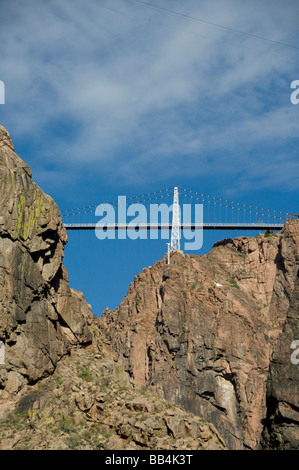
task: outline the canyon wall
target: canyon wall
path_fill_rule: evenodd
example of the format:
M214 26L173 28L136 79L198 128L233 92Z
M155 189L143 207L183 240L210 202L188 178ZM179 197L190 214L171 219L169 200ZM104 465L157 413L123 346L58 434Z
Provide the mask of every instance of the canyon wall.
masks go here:
M10 420L5 428L5 416L24 402L35 407L42 419L41 403L46 407L49 395L55 395L55 381L42 382L57 376L57 369L64 370L69 382L61 387L66 398L63 414L78 412L78 420L103 424L111 430L111 436L95 448L114 448L117 444L130 449L132 439L135 447L177 448L179 441L187 448L270 449L299 449L299 367L295 342L299 340L299 219L289 220L278 234L267 233L252 237L239 236L216 243L208 254L199 256L173 252L168 266L166 256L136 276L119 308L112 311L106 309L101 318L95 318L81 293L70 288L63 258L67 237L56 202L41 190L32 179L30 169L16 153L8 132L0 125L0 360L0 423L7 447L16 447L18 440L10 438ZM154 419L148 403L158 398L163 398L168 419L162 413ZM30 422L26 419L20 432L28 445L38 448L43 442L42 438L36 442L30 438ZM124 380L123 389L129 390L130 400L117 386L117 379L113 378L113 390L109 388L109 376L120 370ZM48 395L40 393L38 404L29 388L40 383L49 384ZM48 409L53 416L60 415L61 407L58 400ZM92 394L81 378L88 377L93 377ZM145 411L144 421L137 423L135 412ZM72 361L71 356L82 364L80 374ZM105 372L105 381L101 370L108 365L112 372ZM48 434L47 423L43 423L41 433ZM99 398L101 388L105 388L105 398ZM79 446L88 446L83 435ZM130 408L131 400L136 400L137 408ZM30 418L35 408L26 409ZM133 415L125 415L129 408Z
M30 169L15 152L9 134L4 127L0 126L0 202L1 206L0 221L0 340L5 353L5 363L0 365L0 389L10 393L15 393L27 383L32 383L52 372L55 368L58 360L67 353L72 345L90 343L92 339L91 329L92 315L90 306L86 302L82 293L70 289L66 270L63 264L64 246L67 240L67 235L62 223L59 210L54 200L40 189L32 179Z
M255 237L239 237L218 242L207 255L197 256L174 252L169 266L165 258L136 276L119 308L112 311L106 310L100 320L101 326L106 332L112 347L134 380L187 410L206 419L214 424L230 449L256 449L273 444L266 431L278 430L277 412L292 420L292 447L298 447L298 399L299 367L291 363L291 341L298 339L298 307L296 299L299 263L299 220L289 220L279 234L266 233ZM270 409L275 398L276 402L275 410ZM293 330L290 326L292 322L297 325ZM281 447L289 447L286 441ZM289 430L287 421L284 430Z

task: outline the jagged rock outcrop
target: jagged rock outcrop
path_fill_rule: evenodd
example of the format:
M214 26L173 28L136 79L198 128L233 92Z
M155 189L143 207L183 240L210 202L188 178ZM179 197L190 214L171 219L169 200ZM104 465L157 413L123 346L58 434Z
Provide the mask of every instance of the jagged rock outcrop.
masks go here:
M254 238L241 237L225 240L216 244L209 254L200 256L173 253L169 266L165 258L136 277L119 307L113 311L106 310L100 320L101 327L106 331L111 346L134 381L189 411L213 423L230 449L257 449L261 447L261 438L267 417L269 422L269 400L266 393L275 393L279 403L286 402L294 405L292 411L298 406L297 397L293 403L288 396L286 383L282 388L280 380L290 365L290 342L296 331L290 332L285 345L286 354L282 357L280 366L275 368L275 359L271 366L272 378L269 386L269 370L274 349L279 344L283 327L290 312L298 319L297 303L291 307L299 266L299 220L290 220L280 233L260 235ZM292 368L292 375L284 375L290 392L298 388L298 366ZM293 431L293 447L295 439Z
M63 264L64 246L67 240L67 235L62 223L58 207L52 198L44 193L34 182L31 177L31 170L15 153L13 144L7 131L0 126L0 269L0 340L5 349L5 363L0 365L0 392L15 393L28 382L32 383L52 372L55 368L58 360L67 353L71 345L89 343L93 340L90 327L92 319L91 308L86 302L82 294L69 288L66 269Z

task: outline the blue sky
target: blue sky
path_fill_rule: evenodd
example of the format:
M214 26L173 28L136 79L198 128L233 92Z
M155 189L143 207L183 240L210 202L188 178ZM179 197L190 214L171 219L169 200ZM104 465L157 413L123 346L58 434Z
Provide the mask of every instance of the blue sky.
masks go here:
M299 2L293 1L187 0L183 2L172 0L145 2L133 0L63 1L12 0L1 2L0 35L1 46L0 79L5 83L5 104L0 106L0 122L11 134L17 152L31 167L35 181L56 200L61 210L113 200L119 195L133 196L175 186L269 208L298 213L298 178L299 106L291 103L291 81L299 79ZM163 256L166 249L165 240L115 240L100 241L91 233L70 233L65 258L71 286L82 291L98 316L106 306L113 308L118 305L137 273ZM201 253L207 253L214 242L231 234L220 232L206 232Z

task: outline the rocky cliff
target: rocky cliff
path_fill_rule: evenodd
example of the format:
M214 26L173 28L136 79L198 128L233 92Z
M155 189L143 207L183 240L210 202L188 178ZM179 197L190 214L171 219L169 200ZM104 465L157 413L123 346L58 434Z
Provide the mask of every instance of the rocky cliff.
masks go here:
M92 313L82 294L69 287L66 269L63 264L64 247L67 237L56 203L37 186L32 179L30 169L16 154L8 132L0 125L0 377L0 449L169 449L225 449L226 445L215 427L172 403L151 394L134 383L117 359Z
M283 330L275 345L267 384L267 416L265 420L265 425L262 437L262 446L266 449L299 449L299 340L299 277L297 277L294 291Z
M117 309L105 312L100 320L101 326L107 333L111 346L134 381L194 414L203 417L214 424L230 449L289 448L299 448L298 431L299 427L298 400L299 366L291 362L291 341L298 339L298 323L299 220L290 220L280 233L260 235L254 238L241 237L225 240L216 244L209 254L200 256L173 253L169 266L165 258L137 276L129 289L126 297Z
M299 364L291 359L293 342L299 340L299 220L289 220L280 233L229 239L217 243L207 255L196 256L173 252L169 266L166 257L136 276L119 308L105 311L101 318L94 318L82 294L70 288L63 262L64 248L67 238L56 203L33 182L30 169L16 154L8 132L0 126L0 408L0 449L70 449L299 449Z
M223 450L227 448L214 426L157 396L151 394L131 382L128 375L118 363L107 355L99 354L93 349L72 348L71 353L58 363L54 373L34 384L27 386L21 396L15 396L13 406L0 422L0 449L47 450L148 450L152 449L187 450L195 449L208 450Z
M54 371L59 359L68 352L71 345L91 343L92 338L90 327L92 316L90 307L86 302L82 294L70 289L66 271L63 264L64 246L67 240L66 231L63 227L58 207L52 198L45 194L32 180L30 169L16 154L8 132L0 125L0 203L1 207L0 218L0 339L5 350L5 364L0 365L0 388L10 393L18 392L26 383L32 383Z

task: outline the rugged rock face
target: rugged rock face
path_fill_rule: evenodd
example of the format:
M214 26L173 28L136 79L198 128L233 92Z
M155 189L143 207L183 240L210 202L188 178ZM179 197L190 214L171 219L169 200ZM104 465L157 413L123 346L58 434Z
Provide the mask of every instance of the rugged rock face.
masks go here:
M95 319L82 294L70 289L63 261L64 248L67 238L56 203L33 182L30 169L16 154L8 132L0 125L0 448L155 449L299 449L299 363L299 347L296 355L292 345L299 340L299 220L289 220L280 233L260 235L254 238L239 237L218 242L208 255L197 256L172 253L170 266L165 258L136 276L119 308L112 311L106 310L100 319Z
M128 375L121 366L107 356L99 355L93 345L91 349L73 348L70 355L59 362L53 374L34 385L25 387L22 396L15 397L14 407L0 422L0 449L47 450L66 450L70 449L83 450L127 450L150 449L188 450L192 449L211 450L223 450L226 446L214 426L166 401L138 387L130 381Z
M299 340L299 276L296 283L294 292L287 315L287 319L282 332L275 346L273 358L270 367L270 372L267 387L267 415L262 443L264 448L282 450L299 449Z
M105 311L100 321L102 327L107 333L111 346L134 381L189 411L213 423L230 449L259 449L265 421L270 426L269 413L273 413L271 396L276 397L276 409L287 419L292 419L292 446L296 445L297 420L298 392L295 399L290 397L299 384L298 366L290 366L290 343L298 332L285 325L286 333L281 336L283 326L288 318L298 322L298 307L295 287L299 266L299 220L288 221L281 233L261 235L254 238L240 237L217 243L208 255L197 256L173 253L170 265L166 265L166 257L136 277L120 307L111 312ZM276 351L269 376L269 369L275 347ZM275 416L271 422L272 428L276 426ZM289 403L283 412L282 403ZM279 344L284 345L282 354Z
M58 360L67 353L71 345L89 343L93 339L89 327L92 317L90 306L86 302L82 294L71 289L68 284L67 273L63 265L64 245L68 239L56 203L35 184L31 177L31 170L16 154L8 132L0 125L0 203L1 207L0 218L0 340L5 352L5 364L0 365L0 394L3 389L8 393L15 393L28 382L32 383L52 372L55 368Z
M63 261L64 248L67 238L56 203L31 180L31 170L16 154L8 132L0 126L0 297L0 449L207 449L226 449L225 443L214 426L136 385L117 361L95 320L82 294L70 289Z

